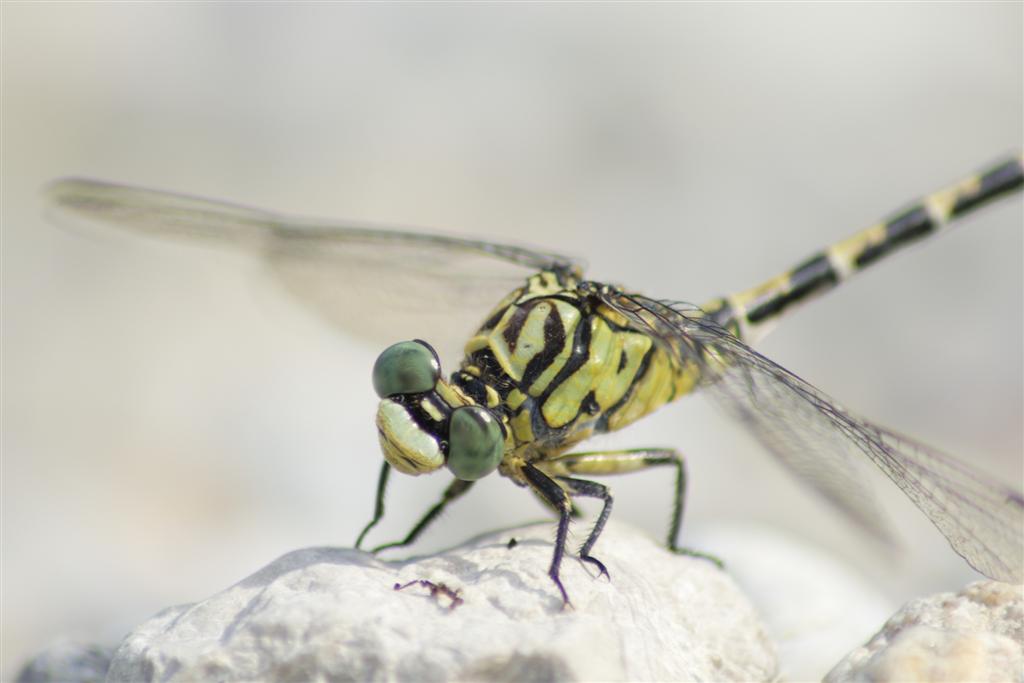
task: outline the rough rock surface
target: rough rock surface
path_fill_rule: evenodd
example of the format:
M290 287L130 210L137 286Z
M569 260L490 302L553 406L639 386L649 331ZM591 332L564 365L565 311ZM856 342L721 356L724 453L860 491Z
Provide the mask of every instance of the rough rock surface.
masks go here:
M991 581L971 583L958 594L944 593L910 602L897 612L867 644L853 651L832 670L825 679L827 683L887 681L1024 681L1024 587Z
M89 644L68 640L62 640L52 644L23 666L16 679L18 683L45 683L58 681L65 683L98 683L104 681L111 661L113 648Z
M363 552L338 548L312 548L289 553L239 583L197 604L168 608L130 633L116 652L107 680L153 681L232 680L674 680L771 680L776 672L775 656L755 611L728 576L705 560L671 555L642 533L610 522L594 553L607 564L613 581L597 577L573 557L565 558L562 576L574 606L566 610L547 575L551 551L551 525L537 525L485 536L452 550L403 562L383 562ZM394 585L424 579L459 591L461 605L417 582L398 592Z

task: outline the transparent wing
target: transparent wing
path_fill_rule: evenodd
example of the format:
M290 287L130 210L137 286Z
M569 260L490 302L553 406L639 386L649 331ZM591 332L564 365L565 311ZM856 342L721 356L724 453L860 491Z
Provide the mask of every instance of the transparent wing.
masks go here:
M57 221L64 222L69 218L127 228L137 233L192 240L249 251L262 258L284 287L330 322L347 331L381 344L414 337L429 339L446 360L457 356L462 344L494 304L536 270L555 268L581 270L582 264L567 257L538 250L459 237L342 223L329 223L287 216L219 201L85 179L68 178L53 182L46 191Z
M816 388L749 347L707 318L693 305L649 299L598 286L599 298L684 358L698 361L703 368L702 389L710 393L789 469L864 528L883 537L887 535L868 487L857 475L857 464L866 456L894 482L946 537L953 549L978 571L994 579L1019 583L1024 581L1024 499L1018 491L989 479L947 454L878 426L845 410Z

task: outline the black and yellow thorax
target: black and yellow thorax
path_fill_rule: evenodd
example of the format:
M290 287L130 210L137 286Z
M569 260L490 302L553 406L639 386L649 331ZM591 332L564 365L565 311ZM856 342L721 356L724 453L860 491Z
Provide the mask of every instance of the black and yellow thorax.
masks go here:
M466 345L466 357L452 381L481 404L501 412L511 430L516 450L529 460L540 455L549 457L594 434L617 430L691 390L699 377L696 364L680 362L679 356L647 334L629 326L625 318L590 295L573 274L545 271L530 277L525 285L506 296Z

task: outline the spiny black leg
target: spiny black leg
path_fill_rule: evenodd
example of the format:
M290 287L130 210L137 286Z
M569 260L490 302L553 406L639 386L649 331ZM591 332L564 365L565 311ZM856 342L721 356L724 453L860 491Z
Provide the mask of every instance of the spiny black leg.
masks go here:
M553 461L563 465L569 473L594 476L631 473L651 467L670 465L676 469L672 514L667 542L668 548L674 553L707 559L720 567L724 566L720 560L711 555L679 547L678 538L680 532L685 499L686 477L684 460L676 451L669 449L631 449L627 450L578 453L563 455Z
M684 461L675 451L669 450L653 451L643 459L646 466L670 465L674 466L676 473L671 521L667 541L668 548L674 552L680 551L678 544L678 536L680 532L685 499L686 475Z
M577 519L582 517L582 512L571 500L572 509L570 514L572 519ZM541 494L535 489L530 489L546 507L551 507L550 502ZM556 508L553 510L556 515L560 514L560 509Z
M675 554L687 556L709 561L719 569L724 569L725 565L723 561L718 557L714 555L683 547L680 547L671 549Z
M445 490L440 501L431 508L402 541L394 542L381 545L371 551L376 553L386 549L411 545L432 521L437 518L447 505L469 490L474 482L455 479Z
M571 517L572 505L568 494L552 479L531 465L526 463L522 471L524 476L533 489L554 509L560 512L552 561L549 571L549 576L557 587L563 599L563 607L571 605L566 591L560 579L559 572L564 553L565 543Z
M373 518L365 527L359 535L355 543L355 549L359 549L363 540L366 535L379 521L383 517L384 511L384 498L390 471L390 467L389 462L385 461L381 470L378 481L375 506Z
M665 451L656 455L649 456L646 461L650 466L670 464L676 468L676 478L673 502L673 509L667 543L669 549L677 554L705 559L713 563L720 569L724 567L723 561L712 555L678 546L678 536L680 532L687 480L684 461L675 451Z
M588 537L579 550L579 556L581 560L594 564L599 569L599 575L604 574L610 581L610 576L604 564L589 554L601 533L611 512L613 501L611 494L607 487L596 482L561 476L559 480L568 486L571 495L600 498L604 501L602 509Z

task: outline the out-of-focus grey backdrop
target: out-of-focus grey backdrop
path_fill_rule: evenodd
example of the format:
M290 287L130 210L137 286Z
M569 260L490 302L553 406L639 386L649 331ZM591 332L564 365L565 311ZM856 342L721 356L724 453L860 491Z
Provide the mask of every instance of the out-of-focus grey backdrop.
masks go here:
M60 634L112 641L163 606L204 598L297 546L350 543L369 516L380 458L372 422L376 401L367 377L377 349L337 333L275 288L258 264L242 256L104 231L64 231L45 221L39 188L56 176L78 174L207 195L294 213L433 227L583 255L592 274L653 294L698 302L757 282L1022 143L1022 6L1018 3L862 5L488 5L6 4L2 6L3 451L2 469L3 671L9 678L23 658ZM761 349L857 411L1020 482L1022 449L1022 213L1017 199L986 211L944 238L880 266L787 322ZM694 397L598 445L675 445L689 456L691 484L685 531L713 541L715 524L756 522L783 528L859 566L894 603L932 590L956 588L974 576L898 493L883 496L906 547L901 555L879 554L789 480L730 423ZM481 531L545 515L533 498L499 479L485 482L433 529L420 549L438 548ZM615 480L616 516L661 537L668 516L669 482L656 472ZM393 479L388 516L373 538L392 541L445 486L444 478Z

